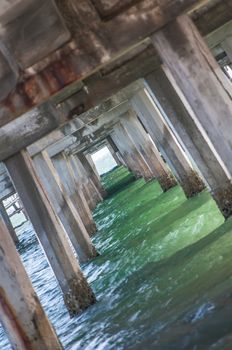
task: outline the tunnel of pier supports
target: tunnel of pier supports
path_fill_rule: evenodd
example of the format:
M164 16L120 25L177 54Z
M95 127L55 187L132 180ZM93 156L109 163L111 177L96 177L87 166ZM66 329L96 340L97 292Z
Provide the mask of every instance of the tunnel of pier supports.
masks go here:
M17 192L22 203L23 209L31 222L51 268L57 280L69 313L74 316L97 302L97 298L82 270L82 264L100 256L90 237L97 233L93 212L108 196L90 154L106 146L118 166L123 165L137 178L149 182L157 180L163 192L167 192L179 184L187 199L196 196L208 189L225 219L232 215L231 153L232 115L232 87L228 72L232 64L232 8L229 1L193 0L152 3L148 0L128 1L125 5L118 1L89 1L83 2L56 0L52 2L44 1L40 9L35 0L14 0L0 4L0 23L2 27L0 51L0 200L2 272L0 278L0 319L9 337L13 348L28 349L62 349L61 345L41 306L20 260L16 247L21 242L12 224L4 200ZM37 321L32 324L31 317L32 313ZM10 291L9 284L15 285Z

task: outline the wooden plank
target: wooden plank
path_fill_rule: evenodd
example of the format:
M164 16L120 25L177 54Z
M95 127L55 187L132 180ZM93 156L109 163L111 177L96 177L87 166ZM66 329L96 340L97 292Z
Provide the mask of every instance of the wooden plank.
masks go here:
M209 48L213 48L218 45L219 45L227 38L232 36L232 20L230 21L229 21L225 24L209 34L205 37L205 39Z
M97 256L99 254L96 251L84 226L76 207L69 197L65 189L65 187L54 166L46 151L34 156L33 161L37 170L37 173L42 182L45 189L53 206L65 229L69 237L78 256L80 262L85 262Z
M158 29L197 2L197 0L188 0L182 1L176 0L170 1L166 0L158 3L151 0L143 0L139 6L133 6L119 15L108 21L101 21L97 13L88 0L74 1L69 2L65 1L56 2L60 10L72 35L75 40L60 51L49 57L43 63L39 64L31 70L27 72L17 85L10 95L3 101L1 106L0 125L2 125L2 120L9 120L15 116L25 113L29 109L43 102L66 86L81 80L103 66L132 48L153 32ZM51 46L50 39L49 44L46 40L46 48ZM33 46L30 46L30 50L25 51L33 52Z
M198 9L191 14L191 17L201 34L204 36L210 33L223 25L232 19L232 4L230 0L211 0L207 6L203 6Z
M14 0L7 3L1 1L0 9L1 27L1 39L5 44L20 67L22 69L29 67L45 57L50 53L57 49L70 39L70 34L66 27L62 18L54 2L53 1L43 0L38 1L36 0Z
M0 105L0 127L31 109L35 106L45 101L51 96L73 82L85 78L81 75L80 68L77 62L77 54L69 51L65 55L54 63L55 67L54 69L50 66L46 67L37 74L33 76L28 76ZM79 115L111 96L124 87L148 73L157 66L160 61L155 58L155 52L152 46L142 45L143 51L138 53L135 49L135 55L130 55L128 61L126 56L126 62L123 62L113 70L113 68L109 71L103 71L90 78L83 81L84 89L78 84L78 91L75 98L75 108L74 112ZM72 117L72 114L68 114L67 119Z
M39 140L27 148L28 151L31 156L34 156L42 151L46 149L51 157L52 157L74 144L76 143L80 143L83 136L87 136L105 126L109 127L113 123L117 120L118 116L124 113L129 107L127 102L125 102L109 111L99 115L97 119L93 116L94 122L86 125L87 126L82 126L82 123L77 121L81 118L77 118L72 122L67 123L62 129L62 133L61 130L52 132L45 137ZM101 111L104 109L100 109Z
M232 114L232 87L218 65L199 33L193 22L186 16L180 16L176 21L169 25L161 31L155 34L152 39L154 44L170 71L177 84L191 107L199 124L202 126L231 175L232 173L231 153L232 147L231 143L232 125L228 122L231 118Z
M173 78L166 68L165 71L161 68L152 74L146 77L146 81L154 96L160 108L168 121L172 123L172 128L178 135L180 139L184 144L187 150L209 187L213 196L224 216L228 216L228 200L224 201L224 197L220 194L231 192L231 182L221 161L208 139L206 135L202 133L202 129L197 124L191 111L184 98L180 99L178 95L180 92Z
M148 73L154 63L155 52L150 48L150 56L147 51L139 54L142 69L135 70L139 67L135 60L133 66L129 60L128 64L109 72L107 69L102 70L103 76L97 74L93 77L85 80L86 90L82 90L70 100L63 103L59 108L65 113L60 120L56 120L53 125L47 129L47 125L42 131L42 127L38 128L35 125L35 135L32 127L29 140L25 136L25 127L22 133L22 141L20 138L20 133L9 135L11 127L7 127L1 140L5 139L11 147L0 158L3 159L17 151L11 148L21 144L21 147L25 147L36 140L46 134L51 130L64 123L76 113L83 115L83 112L96 105L103 99L109 99L110 92L114 93L137 77ZM9 96L6 102L1 105L0 110L0 125L3 125L42 101L72 82L80 79L80 67L77 63L76 56L69 55L72 51L70 47L65 51L66 55L62 56L62 61L57 52L57 57L56 65L54 62L54 67L49 65L40 71L42 76L34 75L32 81L29 73L24 80L23 80L18 91L16 90L13 95ZM30 117L27 122L24 115L19 124L24 123L27 125L33 125L30 121ZM44 79L46 72L52 75L51 83L48 84L49 79ZM130 77L128 77L128 69L132 66ZM122 81L119 80L121 71ZM34 86L34 77L37 81ZM70 87L70 91L73 91L73 87ZM145 56L148 54L147 62ZM56 118L61 118L56 115ZM48 120L49 124L52 121ZM87 88L89 92L86 93ZM87 118L87 114L84 116Z
M51 104L47 103L32 111L25 114L13 122L13 121L0 128L0 160L5 159L16 153L30 144L36 140L47 134L54 129L60 125L62 119L60 115Z
M62 350L62 347L41 305L28 276L18 253L2 219L0 217L0 233L1 237L0 244L0 277L0 320L8 336L13 349L28 350L28 349L39 350L43 349L52 350Z
M157 62L153 58L154 50L150 47L142 52L139 56L113 71L103 77L99 76L97 82L93 77L86 82L87 90L83 90L75 96L75 108L70 110L70 103L63 108L64 112L63 114L61 105L57 111L51 104L47 103L42 105L37 109L27 113L16 119L15 122L13 120L0 128L0 160L6 159L13 154L29 145L68 121L76 114L81 114L105 99L106 100L115 93L135 80L152 71L157 66ZM74 106L71 102L71 108Z
M5 163L12 179L30 219L48 260L51 266L63 293L63 297L70 314L75 314L83 310L95 302L95 297L84 276L77 261L67 238L64 228L55 212L40 180L37 175L37 172L30 157L26 151L22 151L8 159Z

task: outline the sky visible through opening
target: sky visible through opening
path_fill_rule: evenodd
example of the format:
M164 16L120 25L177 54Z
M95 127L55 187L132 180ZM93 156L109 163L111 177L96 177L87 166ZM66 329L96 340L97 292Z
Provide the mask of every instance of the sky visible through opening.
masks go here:
M107 147L103 147L103 148L96 152L91 155L92 158L96 166L98 173L101 175L109 171L117 165L115 161Z

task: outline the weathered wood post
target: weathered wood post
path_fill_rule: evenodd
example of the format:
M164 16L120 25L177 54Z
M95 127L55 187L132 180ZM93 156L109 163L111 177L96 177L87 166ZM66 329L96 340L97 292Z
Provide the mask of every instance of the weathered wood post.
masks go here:
M81 163L84 168L87 175L92 181L95 186L103 198L105 198L107 195L106 191L102 185L98 176L96 175L95 170L90 163L88 159L84 153L82 152L78 153L76 155L79 159Z
M91 235L95 233L97 229L93 217L86 200L81 189L79 188L77 183L76 183L72 167L68 155L67 157L63 151L52 158L52 161L61 181L61 185L63 186L65 191L73 203L77 210L83 222L88 233Z
M114 126L113 131L111 134L111 137L122 155L123 159L124 159L129 170L138 178L143 177L147 181L149 181L155 177L140 151L138 149L130 136L127 131L121 123L119 123Z
M160 112L148 92L144 90L141 90L133 97L131 102L134 109L160 151L169 164L178 181L183 189L187 198L195 195L203 190L205 186L201 179L193 169L185 153L181 147L173 133L165 122Z
M212 195L224 216L227 217L229 213L227 207L228 202L222 194L228 192L229 194L232 190L231 180L229 178L228 173L219 158L209 141L205 133L204 136L201 129L196 123L194 113L186 103L186 101L182 95L182 101L177 92L178 88L170 74L170 72L160 67L160 68L145 77L147 83L157 101L164 112L165 117L171 122L173 127L184 144L209 187Z
M86 155L85 153L85 156L92 169L100 182L100 184L103 188L104 192L105 190L101 183L101 178L97 170L97 168L92 158L91 154L87 153Z
M35 156L33 160L35 164L38 175L40 178L52 204L62 223L77 253L80 262L84 262L97 256L98 255L94 247L78 212L72 201L69 196L66 192L65 187L60 178L49 156L45 150ZM63 172L66 170L64 168Z
M40 350L44 349L51 350L61 350L62 347L44 311L34 290L10 235L1 217L0 218L0 278L0 320L7 334L13 349L28 350Z
M91 212L95 207L96 205L96 203L90 193L89 188L86 183L82 173L81 174L80 167L79 168L78 165L79 159L72 154L69 155L70 162L72 169L75 181L79 190L83 193L83 195L86 200L88 206Z
M197 121L205 131L216 151L219 155L227 168L231 177L232 171L231 153L232 151L231 137L232 133L232 123L230 122L232 115L232 86L218 65L197 29L191 19L188 16L184 15L179 17L152 36L152 41L161 58L170 71L180 90L185 97L193 112ZM229 217L232 213L232 191L229 185L225 190L221 191L218 195L222 204L224 216Z
M17 244L19 243L19 239L12 224L5 207L2 201L0 199L0 215L2 218L4 222L7 227L8 231L10 234L15 244Z
M159 183L164 192L171 188L177 185L176 181L157 150L148 135L139 121L134 111L131 108L128 112L121 117L121 122L126 130L141 153L146 161L155 177Z
M75 175L77 179L81 182L82 186L83 192L87 200L91 210L94 210L98 203L104 200L99 190L96 187L92 180L87 174L85 169L82 164L82 163L77 155L78 154L74 154L72 159L72 163Z
M127 166L122 156L122 155L114 142L111 136L112 135L107 135L107 137L106 138L110 148L111 148L118 158L121 164L125 166L126 168Z
M64 300L70 313L73 314L80 312L95 302L95 297L92 291L82 273L79 265L75 257L71 247L67 239L66 233L58 217L55 212L45 191L37 175L37 172L27 151L24 150L5 160L5 164L17 191L29 216L44 251L57 279L63 294Z
M108 141L107 143L107 147L110 153L118 166L122 165L122 163L118 156L118 155L114 150L112 146Z

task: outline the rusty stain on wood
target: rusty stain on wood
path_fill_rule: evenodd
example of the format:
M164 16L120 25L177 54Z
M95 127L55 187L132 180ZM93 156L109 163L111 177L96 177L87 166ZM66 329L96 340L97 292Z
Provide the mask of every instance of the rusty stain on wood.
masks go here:
M23 331L19 318L18 320L16 314L12 308L10 303L6 296L4 291L2 287L0 287L0 306L5 316L6 317L7 317L10 322L12 327L14 328L14 332L16 333L23 343L25 349L29 350L33 350L32 345L31 347L30 342L24 330Z

